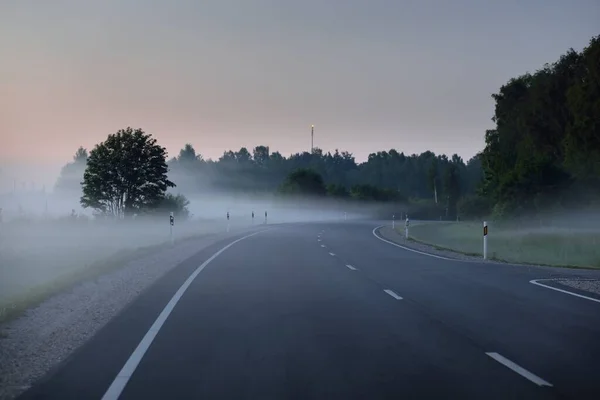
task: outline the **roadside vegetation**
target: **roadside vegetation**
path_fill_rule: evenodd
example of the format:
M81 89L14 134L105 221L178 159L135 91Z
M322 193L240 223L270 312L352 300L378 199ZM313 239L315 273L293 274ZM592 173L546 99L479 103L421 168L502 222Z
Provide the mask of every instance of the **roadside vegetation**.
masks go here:
M600 268L600 231L574 229L551 227L534 227L527 229L510 224L502 223L488 223L488 258L509 262L561 266L589 267ZM410 228L410 238L425 243L471 255L482 256L483 249L482 224L477 222L447 222L449 223L417 224Z
M592 267L600 267L600 164L600 37L595 37L581 53L570 50L557 61L532 74L528 73L510 80L493 97L496 102L494 117L496 128L486 132L486 146L479 156L482 168L482 177L474 194L462 196L457 203L457 214L461 219L477 221L456 223L420 225L412 227L410 234L415 240L470 254L482 254L482 219L489 221L488 250L490 257L515 262Z

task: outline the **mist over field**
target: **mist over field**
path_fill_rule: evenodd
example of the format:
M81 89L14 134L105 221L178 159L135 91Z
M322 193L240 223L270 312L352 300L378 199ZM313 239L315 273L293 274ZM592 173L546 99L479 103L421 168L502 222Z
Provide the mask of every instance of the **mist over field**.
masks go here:
M133 249L167 243L170 239L168 214L120 220L95 218L90 210L82 208L79 202L81 193L76 190L69 192L25 186L17 187L15 191L6 191L0 195L0 205L3 210L0 231L0 303L22 294L36 287L89 267L96 262L125 249ZM375 202L354 202L344 199L293 197L283 197L274 194L210 189L196 189L186 181L192 175L170 172L170 179L181 184L169 191L175 194L183 193L189 201L187 218L177 218L173 232L176 240L202 235L223 233L265 224L265 210L268 214L268 223L326 221L339 221L361 218L390 220L394 213L399 220L406 212L414 211L415 206L401 201L390 204ZM526 241L528 237L581 235L587 233L595 238L600 231L600 211L590 209L574 209L540 215L523 215L508 222L491 225L493 238L497 233L497 227L502 227L502 237ZM468 241L459 235L455 238L467 251L480 249L480 224L473 224L467 233ZM437 237L443 230L425 231L424 242L431 238L438 245L448 237ZM228 223L226 216L229 211L230 219ZM416 227L415 237L420 238ZM439 218L427 218L435 221Z
M95 217L89 209L82 208L79 201L82 193L76 190L69 191L49 190L28 186L0 194L0 206L2 210L2 221L0 228L0 304L49 283L85 269L121 251L168 243L171 239L168 212L158 215L122 219ZM364 204L359 207L341 202L308 200L300 198L285 199L270 195L249 194L241 192L229 193L222 191L193 191L189 188L185 194L190 203L186 207L189 214L175 219L173 234L176 241L208 234L222 234L274 223L321 221L339 221L372 216L378 209L377 205ZM175 194L181 193L177 187L171 191ZM227 213L231 216L228 222Z

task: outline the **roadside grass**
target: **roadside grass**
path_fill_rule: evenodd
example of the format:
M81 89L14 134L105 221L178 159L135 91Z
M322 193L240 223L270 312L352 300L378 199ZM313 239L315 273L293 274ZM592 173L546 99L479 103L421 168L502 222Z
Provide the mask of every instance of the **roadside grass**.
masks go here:
M134 260L138 257L156 252L166 247L165 244L133 249L121 250L106 258L92 263L86 267L60 276L49 282L30 288L16 296L0 304L0 323L7 322L19 316L26 310L35 306L55 294L68 289L81 282L97 278L102 275L115 270Z
M530 264L587 268L600 268L600 231L552 228L531 229L527 230L512 227L508 224L491 224L489 225L488 242L488 258L501 261ZM444 249L450 250L470 255L482 256L483 250L483 228L481 222L460 222L456 223L442 223L418 224L410 227L410 237L417 241Z
M159 252L172 246L169 241L159 244L127 249L122 249L105 258L92 262L88 265L74 271L58 276L53 280L30 288L6 301L0 303L0 324L7 322L16 318L21 315L27 310L40 304L45 300L58 293L72 288L79 283L91 280L96 279L103 275L123 267L128 263L144 256L148 256ZM179 243L192 239L213 236L213 233L204 233L181 239Z

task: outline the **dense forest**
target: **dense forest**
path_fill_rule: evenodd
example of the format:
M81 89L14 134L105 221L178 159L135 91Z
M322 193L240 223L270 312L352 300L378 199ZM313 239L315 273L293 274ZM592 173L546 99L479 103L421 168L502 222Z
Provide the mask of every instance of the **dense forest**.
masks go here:
M352 154L344 151L324 152L318 148L286 157L264 145L226 152L217 160L206 160L189 143L169 162L170 178L177 184L177 191L184 193L210 192L279 193L293 192L290 177L304 181L311 180L309 186L315 195L361 200L399 202L419 205L423 217L453 219L457 217L477 218L489 215L498 218L576 206L584 207L597 205L600 201L600 35L580 53L570 50L553 63L532 74L528 73L510 80L493 97L496 103L493 118L497 128L485 132L485 148L467 162L457 155L437 155L430 151L408 155L393 149L370 154L367 161L358 164ZM78 190L88 153L80 147L73 161L64 167L54 190Z
M508 81L494 97L496 103L493 121L497 124L495 129L485 133L486 146L482 153L483 177L480 194L494 204L494 214L500 216L556 208L595 205L600 199L600 36L598 36L580 53L570 50L555 63L546 65L534 74L526 74Z

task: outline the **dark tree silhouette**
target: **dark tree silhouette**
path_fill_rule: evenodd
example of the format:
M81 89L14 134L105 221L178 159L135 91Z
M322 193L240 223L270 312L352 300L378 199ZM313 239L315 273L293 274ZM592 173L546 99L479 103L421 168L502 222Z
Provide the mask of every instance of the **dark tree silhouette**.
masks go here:
M322 176L317 172L311 169L302 168L292 172L287 178L280 188L281 193L287 194L311 196L325 196L326 192L326 188Z
M164 198L167 188L176 186L167 177L166 149L157 144L154 138L140 129L133 130L129 127L109 136L106 140L95 147L90 153L84 175L83 186L82 206L92 208L101 213L116 216L129 215L158 207Z

